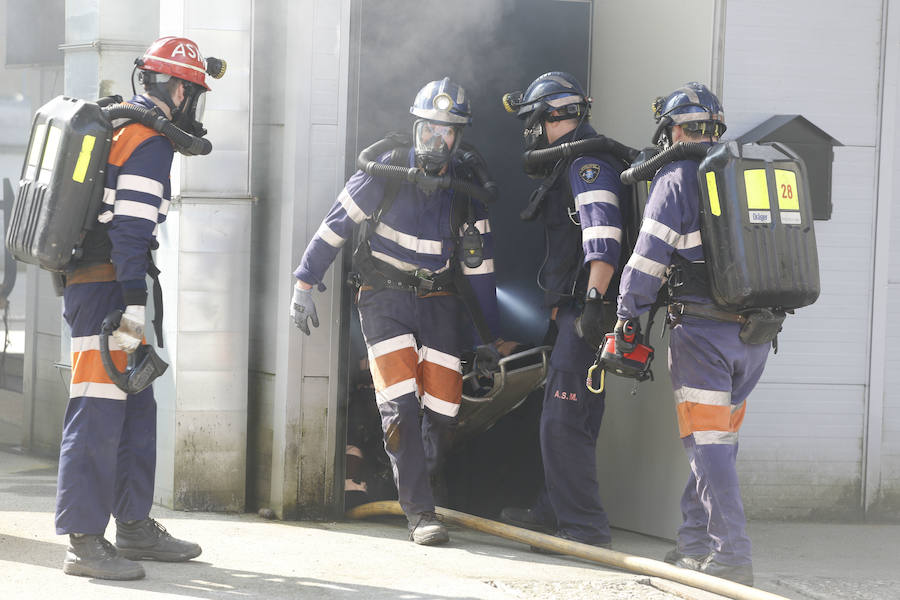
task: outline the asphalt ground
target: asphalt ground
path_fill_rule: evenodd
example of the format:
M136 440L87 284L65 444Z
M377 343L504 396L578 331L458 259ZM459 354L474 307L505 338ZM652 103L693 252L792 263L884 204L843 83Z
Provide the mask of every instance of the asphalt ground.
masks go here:
M267 521L254 514L186 513L154 507L153 514L174 536L199 542L205 551L198 559L187 563L143 562L148 577L139 581L115 582L68 576L60 570L67 540L52 530L57 463L0 448L0 600L46 598L73 600L102 598L131 599L272 599L315 598L351 600L383 599L424 600L448 599L522 600L527 599L582 600L586 598L664 600L717 598L695 590L569 558L533 554L523 545L470 530L451 528L451 543L441 547L420 547L406 540L405 520L393 516L371 520L322 523ZM900 524L781 523L752 521L748 529L754 544L755 577L758 588L798 600L900 600ZM660 559L671 546L672 542L614 529L614 550ZM113 525L107 531L107 539L115 539Z

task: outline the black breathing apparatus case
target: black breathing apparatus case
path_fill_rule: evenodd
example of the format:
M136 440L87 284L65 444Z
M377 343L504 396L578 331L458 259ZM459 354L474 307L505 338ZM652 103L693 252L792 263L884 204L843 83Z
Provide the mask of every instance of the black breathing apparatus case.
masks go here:
M734 310L770 307L793 309L812 304L820 294L819 269L808 180L803 161L785 146L777 143L741 143L730 141L713 146L700 164L698 173L701 192L701 232L712 296L717 305Z
M86 230L90 228L98 212L104 189L106 168L113 129L96 103L60 96L40 107L34 118L31 135L5 242L9 251L18 261L37 265L51 271L61 272L71 260Z

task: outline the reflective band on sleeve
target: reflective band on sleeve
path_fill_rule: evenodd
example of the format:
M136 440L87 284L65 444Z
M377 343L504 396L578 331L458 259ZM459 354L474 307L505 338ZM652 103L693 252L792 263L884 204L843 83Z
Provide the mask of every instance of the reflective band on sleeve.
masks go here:
M335 248L340 248L345 244L346 240L332 230L328 226L324 221L320 226L316 233L317 236L331 246Z
M596 239L612 239L618 242L621 242L622 232L620 228L608 226L595 226L583 229L582 234L582 241L585 242Z
M155 206L141 202L122 200L115 201L115 207L114 211L116 216L129 216L148 220L154 223L157 223L159 212Z
M713 216L721 216L721 209L717 187L716 177L714 172L706 172L706 179L710 205L710 211Z
M681 234L663 224L648 217L644 217L641 227L641 230L663 241L677 249L682 250L702 246L701 235L699 230L685 234Z
M164 189L162 183L154 179L137 175L127 174L121 174L117 180L117 190L128 190L140 192L152 195L158 198L162 197Z
M627 266L651 276L661 279L664 277L668 266L642 256L637 253L633 253L628 261Z
M367 218L365 213L355 202L345 187L338 196L338 201L349 217L356 223L360 223Z
M618 198L614 193L607 190L590 190L578 194L575 198L575 203L578 208L589 204L604 203L613 205L617 207L619 206Z
M82 142L82 146L76 163L72 178L79 183L83 183L85 179L91 156L94 146L96 138L90 135L85 135Z

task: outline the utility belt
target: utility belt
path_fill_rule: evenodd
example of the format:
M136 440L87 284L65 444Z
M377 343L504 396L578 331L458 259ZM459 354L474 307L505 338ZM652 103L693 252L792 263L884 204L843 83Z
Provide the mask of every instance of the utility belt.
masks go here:
M381 260L371 256L368 252L360 252L356 258L355 272L350 275L349 283L359 288L366 287L377 290L384 289L391 289L415 292L417 296L423 296L437 292L455 293L454 277L452 268L438 274L434 274L422 269L411 272L403 271Z
M738 335L743 342L751 345L767 343L771 343L777 353L777 336L786 317L785 311L766 308L753 308L736 312L727 311L711 305L691 302L673 301L668 306L667 321L671 328L682 322L683 316L691 316L718 321L736 323L742 326Z

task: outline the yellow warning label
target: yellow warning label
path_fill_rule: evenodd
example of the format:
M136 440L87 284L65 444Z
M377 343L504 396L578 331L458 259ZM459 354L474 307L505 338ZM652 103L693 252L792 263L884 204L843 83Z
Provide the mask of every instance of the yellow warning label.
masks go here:
M721 215L721 208L717 188L715 173L711 171L706 173L706 180L710 205L710 211L712 215L719 216Z
M779 169L775 169L776 191L778 198L779 210L799 210L799 191L797 186L796 175L793 171Z
M765 169L750 169L744 171L744 175L748 210L770 210L770 202L767 183L767 178Z
M90 135L85 135L82 142L82 146L75 167L72 178L75 181L79 183L83 183L85 179L95 141L95 137Z

